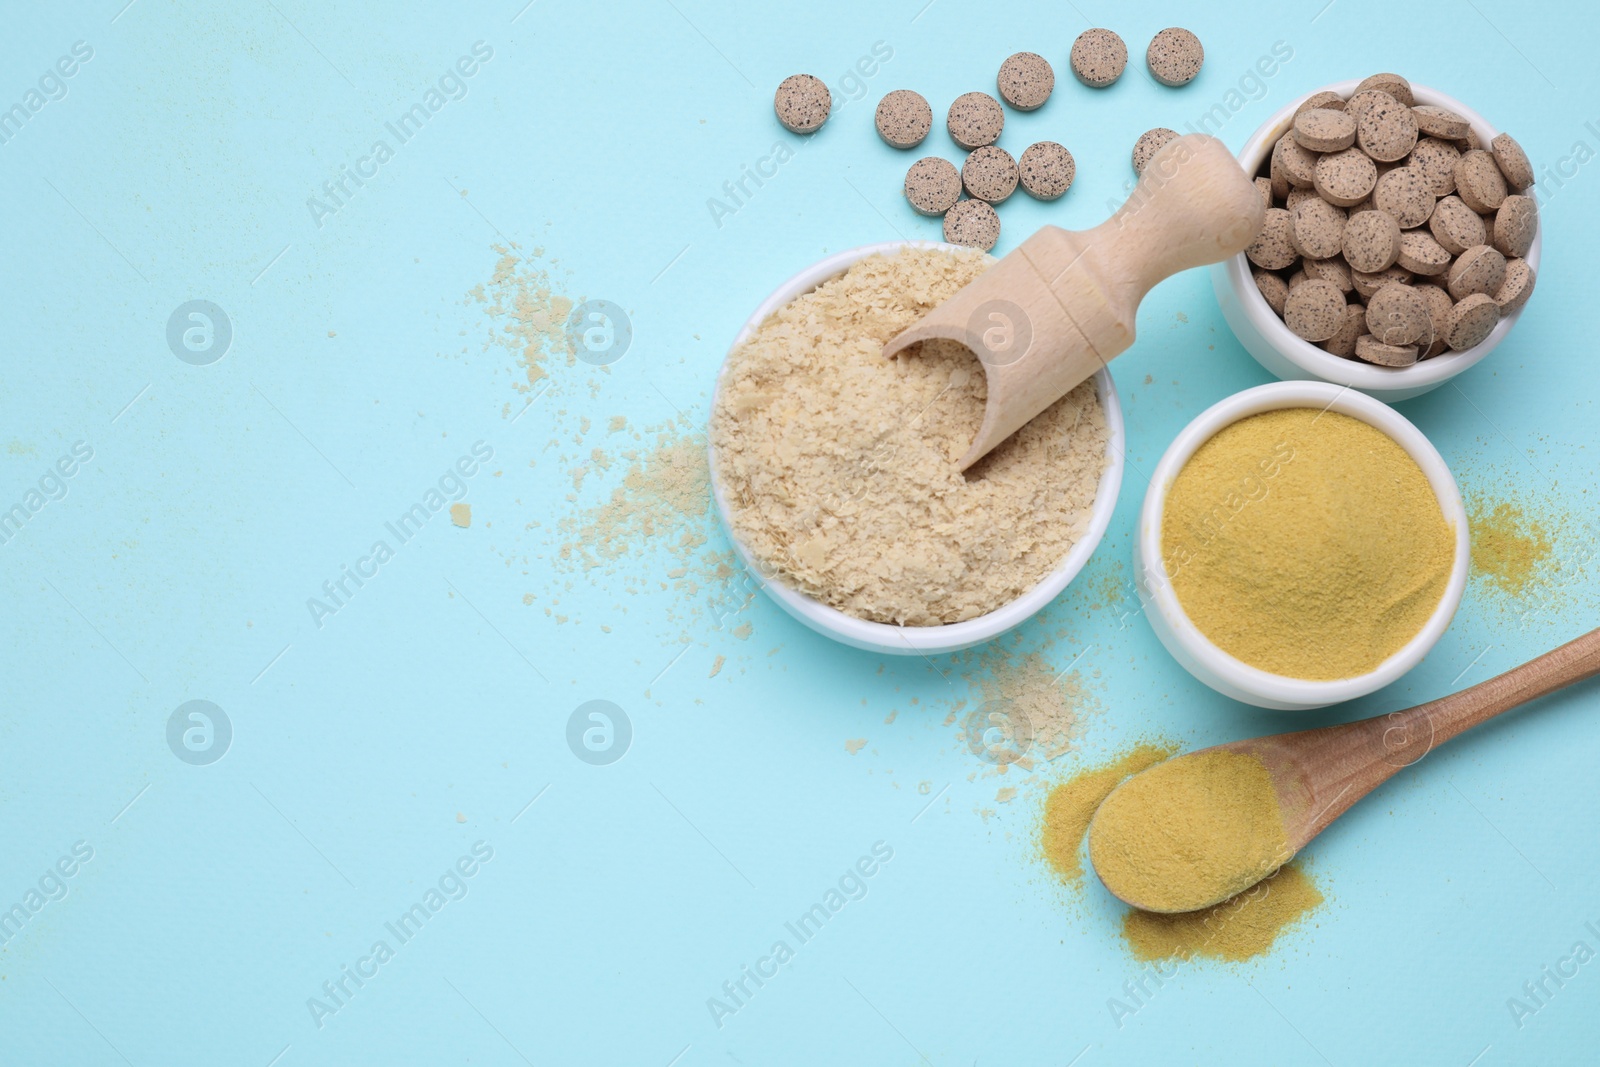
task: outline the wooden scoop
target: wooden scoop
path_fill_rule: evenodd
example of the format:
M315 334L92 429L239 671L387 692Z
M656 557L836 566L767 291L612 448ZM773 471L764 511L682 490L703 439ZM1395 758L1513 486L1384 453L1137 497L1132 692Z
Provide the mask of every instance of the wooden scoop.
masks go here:
M1405 710L1336 726L1233 742L1177 757L1186 760L1206 751L1222 750L1256 756L1269 771L1284 819L1288 850L1277 862L1280 867L1350 807L1403 768L1417 763L1434 747L1502 713L1600 673L1600 632L1599 628L1525 664L1461 692ZM1182 910L1197 910L1222 902L1231 894L1192 903ZM1142 910L1172 910L1148 907L1147 902L1121 898ZM1260 871L1253 881L1273 874L1274 867Z
M884 355L893 356L916 342L939 337L968 345L983 362L988 385L984 419L960 466L963 471L1133 343L1137 306L1154 284L1183 269L1218 262L1245 249L1261 228L1265 212L1257 189L1227 149L1213 137L1193 133L1170 141L1151 159L1129 200L1107 221L1088 231L1070 232L1054 226L1043 227L976 280L885 345Z

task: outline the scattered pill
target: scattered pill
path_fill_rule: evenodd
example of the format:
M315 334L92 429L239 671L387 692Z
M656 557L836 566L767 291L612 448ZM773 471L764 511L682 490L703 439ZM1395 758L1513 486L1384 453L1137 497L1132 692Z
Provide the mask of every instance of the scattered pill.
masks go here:
M1198 75L1204 60L1203 48L1197 36L1187 29L1172 27L1160 31L1152 40L1147 50L1147 65L1153 77L1166 86L1175 87L1186 85Z
M1065 194L1070 189L1075 177L1075 161L1070 151L1061 144L1051 141L1042 141L1029 146L1022 155L1018 165L1021 185L1027 193L1040 200L1054 200Z
M1292 288L1286 300L1283 315L1286 324L1293 333L1307 341L1322 342L1335 335L1342 324L1347 303L1342 293L1332 283L1318 280L1308 280Z
M825 83L810 74L795 74L783 80L776 91L774 106L779 121L786 129L796 133L810 133L820 128L829 116L831 105L831 95Z
M947 112L947 129L954 141L968 151L994 143L1000 137L1004 124L1004 113L999 102L985 93L969 92L957 98Z
M1376 273L1392 265L1397 257L1401 232L1398 222L1385 211L1375 210L1358 214L1348 220L1343 232L1343 255L1353 269L1367 273Z
M1104 88L1114 83L1122 74L1126 66L1128 55L1126 46L1121 37L1112 31L1101 28L1092 28L1079 35L1072 45L1069 62L1074 75L1084 84L1094 88Z
M1501 133L1496 136L1491 143L1491 153L1508 185L1517 192L1522 192L1534 184L1535 178L1532 166L1521 146L1509 134Z
M978 248L983 251L990 251L997 242L1001 227L999 218L991 205L981 200L964 200L954 205L945 216L943 228L945 240L950 243Z
M884 96L877 106L875 114L876 129L885 142L898 149L910 149L920 144L930 132L932 123L932 110L925 99L913 90L894 90Z
M1356 119L1343 110L1323 109L1313 109L1299 112L1294 120L1292 132L1297 143L1310 152L1322 153L1340 151L1350 147L1354 144L1356 135Z
M961 169L962 183L971 197L993 204L1001 202L1011 195L1018 183L1018 167L1012 156L1003 149L991 145L976 149L968 156Z
M1508 184L1493 156L1488 152L1478 149L1465 152L1456 164L1454 172L1457 194L1464 203L1475 212L1481 215L1497 211L1508 192Z
M1471 295L1455 304L1450 313L1444 340L1451 349L1458 351L1471 348L1482 342L1494 328L1500 318L1500 307L1492 296L1479 293Z
M929 156L918 160L909 168L904 185L905 196L915 210L921 214L931 216L943 215L955 205L960 197L962 186L961 176L954 165L944 158Z
M1425 344L1431 343L1432 322L1427 300L1411 286L1397 283L1388 283L1381 287L1368 301L1366 315L1367 332L1383 344L1397 346L1413 345L1420 340Z
M1152 158L1166 144L1179 136L1176 131L1168 128L1159 127L1147 131L1136 141L1132 153L1132 164L1135 171L1141 174Z
M1019 52L1007 58L1001 65L997 79L997 88L1004 101L1019 110L1032 111L1043 105L1052 94L1055 82L1053 68L1042 56L1031 52Z

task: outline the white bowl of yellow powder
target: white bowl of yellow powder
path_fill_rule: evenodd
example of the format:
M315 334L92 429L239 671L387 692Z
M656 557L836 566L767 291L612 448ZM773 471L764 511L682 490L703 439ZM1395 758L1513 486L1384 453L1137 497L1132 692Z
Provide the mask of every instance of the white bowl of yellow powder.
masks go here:
M1262 707L1300 711L1352 700L1391 684L1422 660L1447 628L1465 590L1469 560L1468 524L1457 485L1444 460L1419 429L1392 408L1348 387L1318 382L1281 382L1244 390L1207 409L1177 436L1153 473L1136 536L1136 578L1152 627L1166 648L1194 677L1229 697Z
M880 347L995 262L981 252L928 242L891 242L837 253L789 279L756 309L735 339L718 379L709 432L713 496L734 547L756 581L777 604L807 626L850 646L888 654L939 655L988 641L1025 621L1052 601L1082 569L1110 524L1123 472L1124 428L1114 384L1105 370L1045 411L964 475L957 467L981 420L986 384L981 363L966 348L932 341L891 360Z

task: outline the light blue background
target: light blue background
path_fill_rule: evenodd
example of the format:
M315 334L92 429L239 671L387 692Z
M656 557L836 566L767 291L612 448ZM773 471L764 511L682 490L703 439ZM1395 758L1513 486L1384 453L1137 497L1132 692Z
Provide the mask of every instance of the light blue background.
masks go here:
M0 952L0 1061L6 1064L857 1063L1516 1063L1590 1060L1600 1024L1600 964L1590 964L1519 1030L1505 1002L1599 924L1593 688L1572 692L1453 743L1383 789L1315 843L1309 862L1330 903L1268 958L1242 967L1192 966L1119 1029L1106 1006L1134 973L1103 891L1073 903L1035 858L1039 783L1140 735L1196 744L1391 710L1488 677L1595 625L1600 597L1589 523L1596 454L1593 269L1600 167L1569 162L1563 187L1544 186L1545 257L1537 296L1507 344L1456 384L1401 406L1436 442L1472 499L1512 499L1564 520L1549 581L1524 604L1474 586L1448 635L1414 675L1357 705L1293 720L1228 703L1183 675L1133 612L1128 541L1149 468L1185 421L1218 398L1267 379L1223 325L1203 271L1163 283L1140 310L1140 342L1113 367L1129 419L1129 468L1115 522L1089 570L1022 638L1052 665L1077 665L1097 703L1081 745L1006 806L944 718L982 674L972 661L885 660L829 644L758 599L745 642L659 585L668 557L637 553L610 574L551 575L561 518L603 502L623 468L592 474L571 502L579 418L702 422L725 343L772 286L825 253L884 239L938 235L898 194L905 165L870 129L877 97L910 86L942 109L1019 49L1041 51L1058 69L1057 94L1041 112L1009 115L1005 147L1057 138L1077 155L1078 183L1060 203L1005 203L1001 252L1045 221L1083 228L1121 199L1138 133L1197 119L1280 40L1294 55L1221 130L1234 149L1274 108L1324 83L1389 68L1463 98L1520 139L1541 170L1600 140L1592 9L1576 3L969 4L962 0L774 5L658 0L603 7L551 0L429 6L99 0L7 6L0 44L0 106L16 101L78 40L95 55L0 153L6 255L0 263L0 501L9 507L80 439L95 456L0 552L6 610L0 746L0 903L17 901L79 840L95 854ZM513 426L515 367L467 292L490 277L500 239L541 247L563 293L616 300L633 318L633 349L607 372L555 366L551 393ZM472 529L435 520L319 631L304 601L480 438L504 475L471 480ZM806 69L834 84L881 40L893 59L720 228L705 202L782 140L769 103L780 78ZM481 39L494 58L344 209L318 229L304 202ZM880 839L894 858L740 1013L715 1027L706 1002ZM320 1030L305 1004L479 840L495 852L452 901ZM606 768L580 763L564 742L568 714L596 697L617 701L633 720L632 750ZM180 363L165 344L167 316L190 298L216 301L235 327L231 352L211 367ZM235 733L220 763L190 767L166 746L167 717L191 698L217 702ZM1066 51L1090 18L1123 34L1135 58L1121 83L1096 94L1069 78ZM1152 33L1177 22L1205 41L1205 71L1182 91L1155 85L1139 61ZM940 131L926 149L957 158Z

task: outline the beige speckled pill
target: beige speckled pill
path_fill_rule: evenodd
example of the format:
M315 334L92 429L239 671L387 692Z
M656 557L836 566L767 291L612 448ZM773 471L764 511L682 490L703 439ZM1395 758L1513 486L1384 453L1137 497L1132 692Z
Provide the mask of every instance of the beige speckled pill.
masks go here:
M1299 144L1292 131L1283 135L1276 144L1272 156L1271 165L1278 167L1291 185L1298 188L1310 188L1314 186L1315 169L1319 156Z
M1485 149L1485 147L1475 129L1469 127L1467 135L1456 143L1463 153L1468 151Z
M920 144L930 132L932 124L932 111L927 101L917 92L902 89L893 91L885 95L876 107L875 126L881 138L890 146L900 149L910 149Z
M970 92L959 96L949 108L947 115L947 129L953 140L968 151L994 143L999 138L1004 126L1004 113L1000 103L986 93Z
M1158 127L1147 131L1138 138L1132 150L1132 165L1135 171L1141 174L1153 156L1166 144L1179 136L1176 131L1168 128Z
M1065 194L1070 188L1075 178L1075 161L1070 151L1061 144L1051 141L1042 141L1029 146L1024 152L1019 162L1020 181L1025 191L1039 200L1054 200Z
M905 196L915 210L921 214L931 216L943 215L955 205L960 197L962 186L960 174L955 166L944 158L929 156L918 160L909 168L904 185Z
M1337 331L1320 345L1331 354L1347 359L1354 358L1357 340L1365 334L1365 310L1360 304L1347 304L1342 313L1341 323Z
M1471 125L1466 120L1454 112L1442 107L1433 105L1416 105L1412 109L1414 119L1420 133L1424 135L1448 139L1458 139L1465 136Z
M1375 273L1383 270L1395 263L1398 253L1401 230L1394 217L1380 209L1355 215L1346 222L1343 237L1343 255L1352 269L1366 273Z
M1353 291L1354 287L1351 272L1341 255L1325 259L1308 259L1304 261L1303 268L1308 277L1317 280L1328 281L1347 294Z
M1379 162L1393 162L1401 159L1411 152L1418 140L1418 128L1411 109L1402 103L1391 98L1387 101L1377 100L1360 113L1357 119L1357 144L1372 159Z
M1418 361L1420 351L1416 345L1389 345L1382 342L1371 334L1364 334L1357 340L1355 354L1361 360L1378 365L1394 367L1403 367L1412 365Z
M1375 273L1367 273L1351 270L1352 282L1357 295L1363 301L1370 300L1375 293L1385 285L1390 283L1409 284L1414 280L1413 273L1397 265Z
M1506 257L1489 245L1478 245L1465 250L1451 266L1447 275L1447 288L1454 299L1460 301L1473 294L1495 295L1503 282L1506 269Z
M943 227L945 240L950 243L977 248L984 251L990 251L997 242L1001 226L999 218L991 205L981 200L964 200L953 206L945 216Z
M973 198L995 204L1003 201L1013 193L1018 183L1019 176L1017 164L1009 153L999 147L990 145L975 149L963 163L961 174L964 187Z
M795 74L783 80L776 91L774 105L779 122L787 129L796 133L811 133L821 127L829 116L832 101L830 92L823 81L809 74Z
M1501 315L1500 308L1493 297L1478 292L1456 303L1450 312L1444 340L1451 349L1458 351L1474 347L1485 339L1498 323Z
M1070 52L1069 63L1076 77L1084 84L1094 88L1104 88L1115 82L1121 75L1126 67L1128 56L1127 48L1121 37L1109 29L1093 28L1083 32L1074 42Z
M1454 174L1458 197L1471 209L1481 215L1495 213L1508 193L1507 181L1491 154L1480 149L1466 152L1456 164Z
M1401 267L1418 275L1433 276L1444 273L1450 266L1452 255L1425 230L1416 229L1402 233L1397 261Z
M1519 310L1527 301L1533 290L1536 279L1534 270L1523 258L1508 260L1505 278L1495 297L1503 315L1510 315Z
M1321 199L1318 193L1312 188L1291 188L1282 206L1292 212L1304 201L1310 199Z
M1509 134L1501 133L1496 136L1491 143L1491 153L1509 187L1520 193L1534 184L1535 178L1532 166L1521 146Z
M1313 94L1298 106L1295 113L1296 118L1305 111L1323 108L1342 112L1346 110L1346 101L1340 94L1330 91L1322 91Z
M1415 344L1420 341L1425 345L1431 342L1432 325L1428 302L1411 286L1395 283L1388 283L1381 287L1368 301L1366 313L1367 332L1385 345L1402 346Z
M1172 26L1157 33L1147 48L1147 65L1153 77L1164 85L1171 87L1180 87L1192 81L1199 74L1204 58L1204 50L1197 36L1187 29Z
M1403 76L1391 73L1380 73L1365 78L1356 86L1355 93L1373 90L1384 92L1408 107L1415 103L1411 85Z
M1052 94L1055 82L1053 68L1042 56L1031 52L1019 52L1007 58L1001 66L997 78L997 88L1004 101L1019 110L1032 111L1043 105Z
M1310 152L1322 153L1340 151L1350 147L1354 144L1356 133L1356 118L1341 110L1323 109L1313 109L1297 113L1291 132L1296 142Z
M1427 176L1417 168L1403 166L1392 169L1378 178L1372 196L1373 206L1393 216L1403 230L1422 226L1432 214L1436 201Z
M1349 98L1346 105L1346 110L1358 119L1371 107L1379 103L1400 103L1388 93L1375 89L1368 89L1355 92Z
M1270 270L1281 270L1293 264L1298 256L1290 238L1291 216L1287 210L1280 208L1271 208L1266 211L1262 229L1245 251L1248 259L1257 266Z
M1288 289L1291 294L1300 286L1309 280L1303 269L1297 269L1292 272L1287 280ZM1303 259L1301 263L1303 266Z
M1343 236L1346 219L1345 211L1317 197L1313 196L1301 201L1291 212L1290 238L1297 251L1304 257L1317 260L1328 259L1340 253L1343 246Z
M1487 234L1483 218L1465 204L1459 196L1452 195L1441 198L1437 203L1428 223L1429 230L1440 244L1453 255L1459 255L1470 247L1485 243Z
M1432 137L1421 139L1411 153L1409 165L1421 171L1427 178L1432 192L1439 198L1455 192L1454 168L1461 155L1460 150L1452 143Z
M1285 303L1283 316L1286 324L1292 332L1303 339L1313 342L1325 341L1338 331L1344 319L1344 310L1347 304L1343 294L1332 283L1316 280L1308 280L1292 288Z
M1537 205L1532 197L1513 194L1505 197L1493 220L1491 242L1494 248L1508 258L1524 257L1530 249L1537 230Z
M1416 285L1416 290L1428 304L1430 316L1429 344L1424 348L1421 358L1425 359L1441 353L1449 347L1443 342L1449 327L1449 317L1455 303L1444 288L1434 284Z
M1275 314L1282 317L1289 292L1289 288L1283 278L1272 272L1258 269L1252 273L1257 287L1265 301Z
M1352 148L1336 153L1326 154L1317 159L1313 171L1314 187L1320 196L1337 206L1350 208L1360 203L1370 195L1376 183L1377 173L1374 162L1358 149Z
M1261 198L1263 209L1274 206L1274 197L1271 180L1263 177L1254 178L1254 184Z

